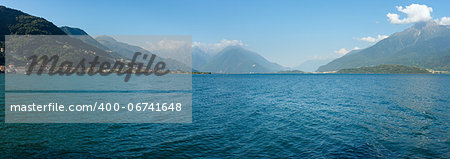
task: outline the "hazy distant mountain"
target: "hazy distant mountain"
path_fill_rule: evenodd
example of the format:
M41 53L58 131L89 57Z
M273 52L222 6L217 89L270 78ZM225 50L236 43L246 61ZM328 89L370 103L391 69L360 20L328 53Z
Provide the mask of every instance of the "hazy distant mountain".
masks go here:
M198 47L194 46L192 49L192 66L194 69L198 69L202 67L204 65L208 63L212 58L212 56L211 55L206 53Z
M214 72L219 73L247 73L254 72L258 73L269 72L277 72L285 69L284 67L275 63L270 62L263 57L256 53L250 51L238 46L230 46L217 53L208 63L201 67L200 71Z
M318 71L332 71L347 68L354 68L366 66L373 66L383 64L395 64L425 68L429 68L439 70L450 71L450 26L439 25L435 22L431 21L432 22L424 22L415 24L414 26L401 32L395 33L371 47L364 49L359 52L350 54L350 53L323 66L319 67Z
M109 36L100 36L96 38L95 38L100 44L110 49L120 55L125 57L129 57L126 59L131 59L133 56L135 52L140 52L143 54L151 55L153 53L138 46L131 45L126 43L120 42ZM161 61L165 62L168 68L168 69L173 70L192 71L192 67L175 60L166 58L161 58L161 57L157 55L157 57L155 60L155 62ZM138 61L143 62L146 60L138 59Z
M319 67L326 64L330 62L335 59L329 58L325 59L318 59L308 60L304 62L298 66L297 66L291 69L297 70L300 70L308 72L312 72L316 71Z
M151 52L144 49L140 47L132 45L126 43L120 42L109 36L100 36L95 38L95 40L99 42L102 45L110 49L118 54L122 56L127 57L127 59L131 59L134 53L136 52L140 52L144 54L152 54Z

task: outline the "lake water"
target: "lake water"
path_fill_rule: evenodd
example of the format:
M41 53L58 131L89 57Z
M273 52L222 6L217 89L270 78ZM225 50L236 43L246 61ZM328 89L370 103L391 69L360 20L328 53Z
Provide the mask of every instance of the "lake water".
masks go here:
M192 79L193 96L192 124L4 124L4 113L1 112L0 135L0 157L42 157L49 155L56 157L202 157L208 158L259 157L301 157L316 158L325 157L403 158L405 157L450 158L450 75L444 75L303 75L194 75ZM2 101L1 111L4 112L4 97ZM123 77L119 77L117 82L123 82Z

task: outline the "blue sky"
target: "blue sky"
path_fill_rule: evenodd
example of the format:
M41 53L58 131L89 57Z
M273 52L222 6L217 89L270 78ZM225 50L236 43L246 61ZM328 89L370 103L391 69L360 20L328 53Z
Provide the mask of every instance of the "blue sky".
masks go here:
M388 0L366 1L357 0L331 1L298 0L290 1L268 1L198 0L186 1L188 0L126 1L88 0L66 1L44 0L0 0L0 4L37 16L43 17L58 26L68 26L81 28L92 35L192 35L192 41L207 44L219 43L224 39L241 41L245 47L262 55L271 61L287 66L296 66L309 59L335 57L342 56L334 52L343 48L349 50L355 47L364 48L374 44L374 42L367 42L359 39L367 36L389 35L403 30L413 24L392 24L385 14L392 13L399 14L401 19L406 15L398 11L396 6L408 6L414 3L427 5L432 8L431 16L435 19L450 15L450 1L446 0L424 1L396 1Z

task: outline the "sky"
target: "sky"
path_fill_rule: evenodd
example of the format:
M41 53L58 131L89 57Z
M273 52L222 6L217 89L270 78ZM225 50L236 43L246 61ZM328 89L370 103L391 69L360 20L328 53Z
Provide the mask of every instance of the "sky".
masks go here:
M442 17L450 17L450 0L432 0L403 1L381 0L374 1L346 0L339 1L295 0L278 1L272 0L245 1L231 0L138 0L134 1L116 0L80 0L66 1L44 0L0 0L0 5L20 10L31 15L42 17L52 22L58 26L67 26L81 28L91 35L191 35L193 44L202 48L212 53L227 45L240 45L250 50L258 53L269 60L285 66L294 67L307 60L333 58L341 56L353 49L359 49L368 47L396 32L399 32L413 25L413 23L422 20L432 20L437 19L448 22L450 20Z

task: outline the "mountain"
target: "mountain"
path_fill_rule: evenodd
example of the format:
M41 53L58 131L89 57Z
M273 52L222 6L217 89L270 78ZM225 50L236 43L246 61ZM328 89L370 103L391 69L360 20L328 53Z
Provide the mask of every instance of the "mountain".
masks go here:
M79 28L77 28L66 26L61 26L63 27L58 27L67 34L70 35L88 35L85 31Z
M24 35L22 36L11 36L6 43L8 49L6 54L7 64L12 64L16 66L25 66L31 61L27 58L34 56L41 57L44 55L51 57L54 55L58 55L58 61L57 65L59 65L65 61L70 62L73 64L78 64L82 60L87 61L91 61L97 57L100 63L105 62L114 63L116 59L108 53L103 50L93 46L87 44L78 39L72 38L66 35L58 36L35 35L31 36Z
M326 64L330 62L335 59L328 58L326 59L316 59L308 60L297 66L292 69L296 70L300 70L308 72L312 72L316 71L319 67Z
M0 6L0 35L1 37L0 41L4 41L4 35L66 35L65 33L52 23L48 21L43 18L37 17L24 13L21 11L5 7L6 6Z
M100 43L100 45L104 46L120 55L120 56L127 57L127 59L131 59L134 53L136 52L140 52L144 54L152 54L152 53L140 47L132 45L130 45L126 43L120 42L109 36L100 36L95 38L95 40Z
M29 61L24 57L43 54L50 56L55 55L59 55L59 62L64 61L71 61L75 62L83 57L87 60L93 59L96 55L101 57L100 61L105 61L112 62L116 59L103 50L84 43L77 39L72 38L68 36L22 36L20 37L12 37L10 42L8 45L8 61L10 64L14 64L18 66L24 66ZM5 39L5 35L67 35L66 33L52 23L43 18L37 17L24 13L21 11L0 6L0 32L2 47L4 47ZM4 64L4 55L2 55L1 64Z
M411 27L401 32L395 33L387 38L382 40L370 47L362 50L356 53L348 54L329 63L318 68L318 71L322 72L327 71L333 71L348 68L354 68L368 66L374 66L382 64L394 64L417 67L434 69L435 70L450 71L450 26L446 26L440 25L433 21L425 22L418 23Z
M192 49L192 67L196 69L198 69L202 67L202 66L206 64L212 59L211 55L210 55L206 53L198 47L196 46L195 45Z
M245 49L241 47L237 46L229 46L224 49L215 55L208 63L201 67L200 71L222 73L252 73L277 72L285 69L284 67L275 63L270 62L263 57L256 53Z
M36 17L14 9L8 8L4 6L0 6L0 47L3 48L5 47L5 35L65 35L65 33L52 23L44 19L45 18ZM4 55L3 52L0 56L0 65L4 65L5 61L4 60Z
M110 55L118 59L129 59L126 57L122 56L119 54L113 51L107 47L103 45L89 35L83 30L82 29L65 26L63 26L59 28L66 33L66 34L71 36L73 38L79 39L85 43L103 50L106 52L110 53Z
M358 49L356 50L352 50L345 55L351 55L359 52L363 49Z
M140 52L143 54L151 55L153 53L138 46L131 45L126 43L120 42L109 36L100 36L95 38L95 40L99 42L102 45L110 49L114 52L121 56L126 57L128 58L126 59L131 59L133 56L135 52ZM166 63L166 67L170 70L178 70L191 72L192 71L192 67L175 60L168 58L162 58L158 55L155 60L156 61L163 61ZM147 61L140 59L136 59L140 62L145 62Z
M65 26L60 27L60 29L66 33L68 35L70 35L75 38L79 39L88 44L96 47L101 49L110 51L110 49L106 47L101 44L96 40L89 35L83 30L82 29Z

